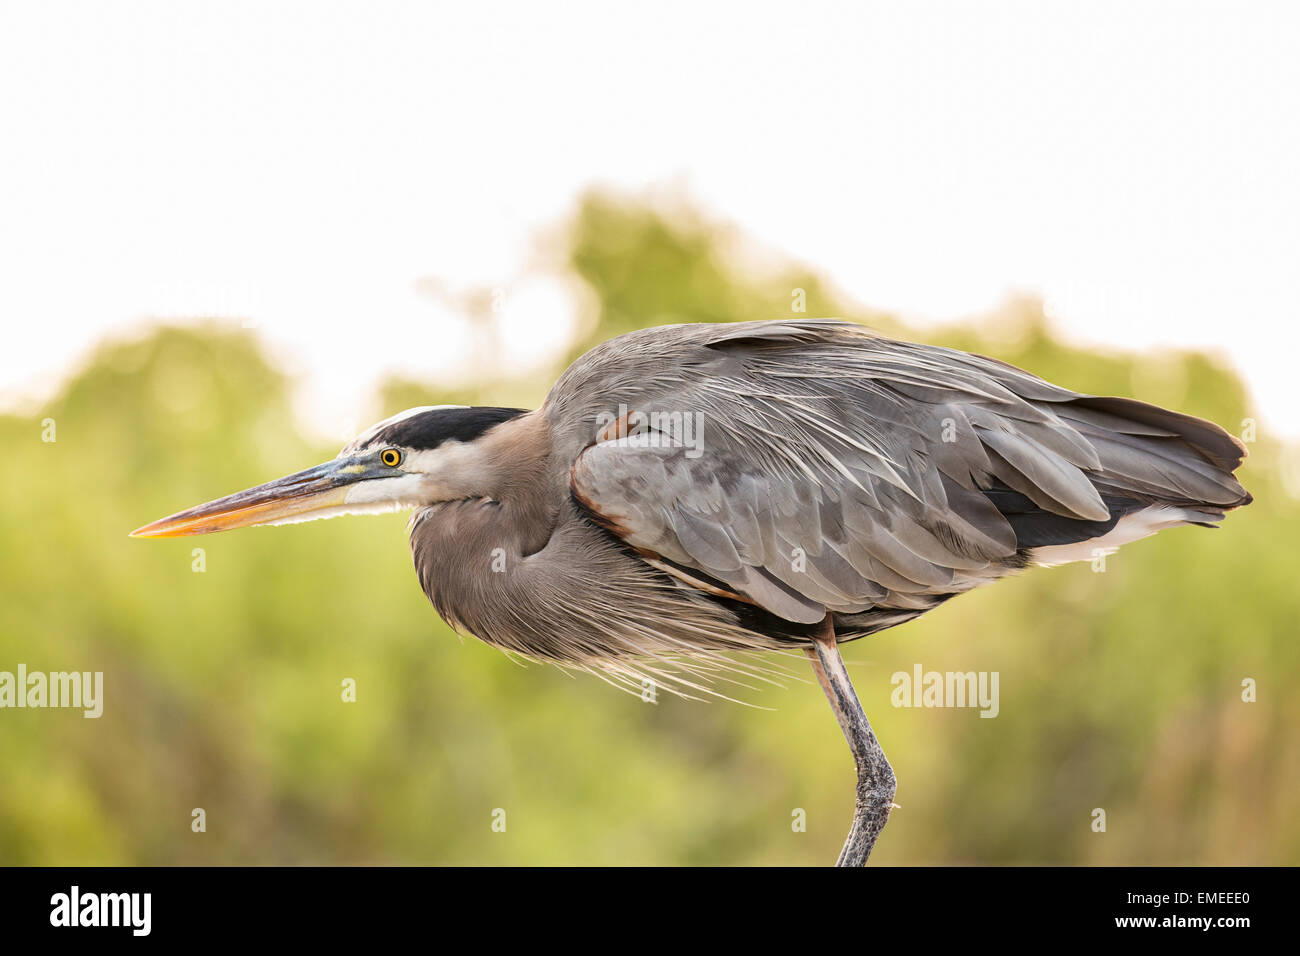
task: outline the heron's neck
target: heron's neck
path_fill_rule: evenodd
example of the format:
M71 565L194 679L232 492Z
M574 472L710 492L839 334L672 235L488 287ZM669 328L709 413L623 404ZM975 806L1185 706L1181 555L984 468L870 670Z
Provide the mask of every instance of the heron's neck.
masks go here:
M450 452L458 456L454 467L445 469L435 481L436 495L432 502L416 514L419 522L443 517L439 524L447 524L455 505L461 501L479 502L487 506L483 524L492 526L490 533L517 546L526 555L544 546L555 523L559 499L554 492L554 471L550 431L545 417L537 412L529 412L495 426L479 438Z
M486 639L499 629L491 624L493 608L503 611L519 607L526 597L514 598L520 569L549 544L565 499L555 494L554 466L544 419L534 413L494 428L494 434L475 443L484 457L481 478L470 493L418 509L412 519L410 541L413 559L423 588L444 618Z

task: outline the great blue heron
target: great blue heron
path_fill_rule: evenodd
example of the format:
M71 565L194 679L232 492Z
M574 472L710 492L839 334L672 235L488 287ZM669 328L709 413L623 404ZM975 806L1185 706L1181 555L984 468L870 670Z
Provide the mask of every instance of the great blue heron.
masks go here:
M412 409L369 428L330 462L159 520L132 533L141 537L163 537L411 508L410 543L422 588L447 622L505 650L594 670L637 688L643 679L675 679L687 692L704 687L700 668L739 651L804 649L852 750L858 774L854 821L838 863L864 864L893 807L895 777L851 685L837 645L913 619L951 597L1024 568L1089 558L1172 525L1210 525L1252 499L1232 475L1246 454L1243 445L1215 424L1133 400L1075 393L988 357L882 338L852 324L829 319L664 326L624 334L589 351L564 372L540 409L433 407Z

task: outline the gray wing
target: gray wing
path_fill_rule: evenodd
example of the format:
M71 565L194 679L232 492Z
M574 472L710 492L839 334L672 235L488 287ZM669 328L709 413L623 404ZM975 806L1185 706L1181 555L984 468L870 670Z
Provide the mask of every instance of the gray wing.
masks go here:
M887 340L843 322L805 321L650 329L626 348L593 353L581 378L567 383L569 390L615 386L604 400L630 413L592 434L599 439L577 455L570 477L574 497L598 520L648 559L700 585L732 593L790 621L815 623L829 611L848 614L883 608L918 611L1020 565L1016 553L1037 545L1086 540L1104 533L1125 513L1159 502L1189 507L1193 520L1211 521L1249 498L1231 474L1245 452L1217 426L1138 402L1079 395L992 359L946 349Z

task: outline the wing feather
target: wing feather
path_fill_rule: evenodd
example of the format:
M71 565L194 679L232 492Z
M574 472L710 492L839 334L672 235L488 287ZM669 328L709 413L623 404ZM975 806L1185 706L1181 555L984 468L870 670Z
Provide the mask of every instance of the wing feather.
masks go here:
M697 573L787 620L813 623L829 612L852 614L875 608L891 621L1019 567L1017 552L1029 543L1085 541L1112 526L1119 514L1148 504L1179 503L1208 518L1250 500L1231 473L1245 451L1217 426L1135 401L1079 395L988 357L885 339L843 322L812 320L656 329L631 334L584 357L562 378L548 403L566 423L617 405L635 409L653 422L646 434L598 441L595 429L575 450L570 482L576 499L631 546ZM669 423L693 415L702 423L702 444L694 445L653 424L658 416Z

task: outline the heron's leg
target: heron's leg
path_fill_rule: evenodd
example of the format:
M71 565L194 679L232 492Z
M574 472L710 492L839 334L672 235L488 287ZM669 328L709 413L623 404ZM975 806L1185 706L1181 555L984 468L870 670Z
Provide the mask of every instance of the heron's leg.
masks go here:
M857 769L856 802L852 827L837 862L836 866L861 866L865 864L878 837L888 820L896 790L896 780L892 769L872 730L855 692L837 646L832 615L828 614L822 626L822 632L813 639L813 647L806 651L851 749Z

